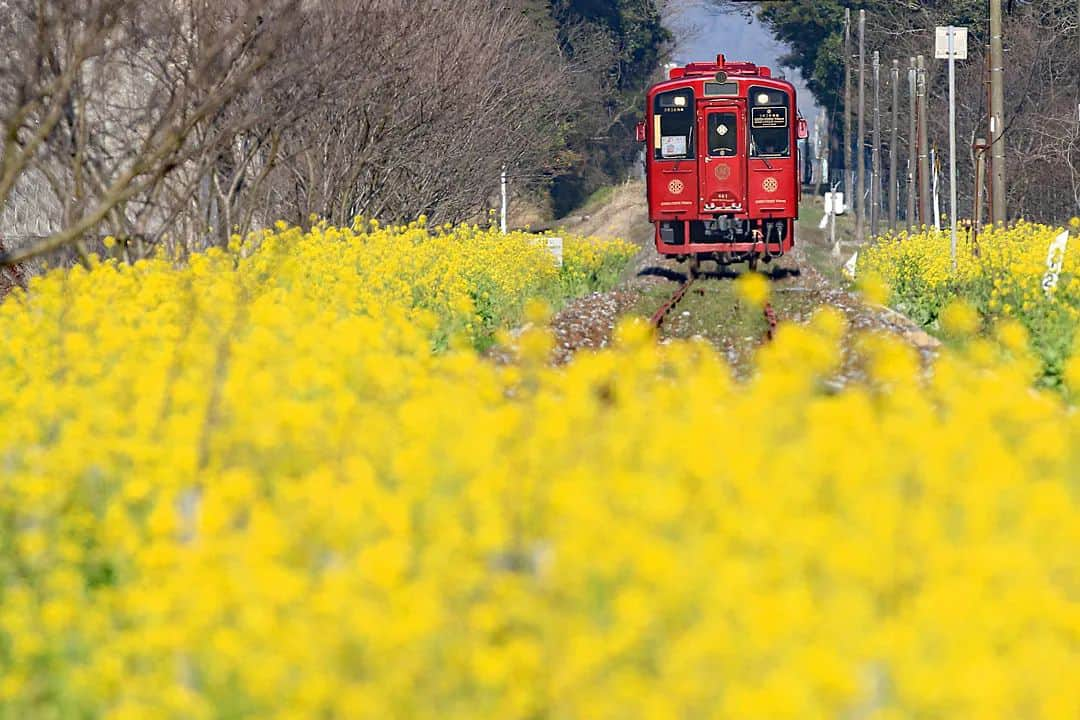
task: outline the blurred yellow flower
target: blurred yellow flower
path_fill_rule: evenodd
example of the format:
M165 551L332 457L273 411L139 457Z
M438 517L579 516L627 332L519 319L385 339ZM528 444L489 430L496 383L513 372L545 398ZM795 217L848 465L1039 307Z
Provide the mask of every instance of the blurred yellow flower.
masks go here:
M868 272L859 276L858 287L864 300L871 305L884 305L888 300L890 293L890 288L881 275L875 272Z
M897 337L869 334L850 347L837 309L819 309L808 325L787 324L760 350L750 377L735 379L722 354L705 342L658 342L644 318L620 318L612 345L551 367L552 334L544 327L519 328L623 266L636 249L624 243L568 236L561 268L534 235L416 222L384 227L366 221L348 228L279 226L179 264L168 256L47 273L0 305L0 690L0 718L478 718L1072 718L1080 708L1075 584L1080 575L1080 512L1075 499L1080 423L1060 395L1032 389L1026 364L989 340L942 352L932 366ZM493 338L518 345L523 362L489 361L483 351ZM752 274L738 285L747 302L765 302L769 282ZM1000 345L1020 346L1022 328L1000 324ZM1072 359L1063 374L1080 388L1080 363ZM1023 289L1039 312L1038 284Z
M939 317L943 329L949 334L962 337L973 334L978 330L980 321L977 310L965 301L958 299L952 302L943 309Z
M761 307L768 301L771 289L768 279L760 273L754 272L745 272L735 280L735 289L738 296L753 307Z

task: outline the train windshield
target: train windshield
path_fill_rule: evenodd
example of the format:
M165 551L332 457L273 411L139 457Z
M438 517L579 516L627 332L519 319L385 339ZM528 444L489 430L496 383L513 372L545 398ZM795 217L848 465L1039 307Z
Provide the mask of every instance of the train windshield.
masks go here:
M694 118L694 97L691 89L681 89L658 94L654 102L654 158L659 159L685 159L694 157L694 140L693 136Z
M737 154L737 119L735 113L721 112L708 114L708 147L709 155L713 157L730 157Z
M791 152L790 103L788 94L780 90L753 86L749 90L750 110L750 133L751 155L755 157L771 158L778 157L789 157Z

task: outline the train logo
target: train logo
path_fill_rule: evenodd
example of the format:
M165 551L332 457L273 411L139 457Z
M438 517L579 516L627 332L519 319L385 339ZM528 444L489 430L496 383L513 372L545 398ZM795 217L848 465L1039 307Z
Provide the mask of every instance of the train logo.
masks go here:
M671 181L668 185L668 189L671 194L677 195L682 193L685 188L685 184L680 180L676 179Z
M779 183L776 178L772 177L767 177L762 183L762 189L769 193L775 193L779 188Z
M714 174L717 180L722 181L728 180L731 175L731 170L730 166L724 164L715 166Z

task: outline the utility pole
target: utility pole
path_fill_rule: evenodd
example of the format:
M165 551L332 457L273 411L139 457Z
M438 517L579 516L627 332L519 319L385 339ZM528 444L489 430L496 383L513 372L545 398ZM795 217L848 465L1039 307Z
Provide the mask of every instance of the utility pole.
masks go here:
M852 102L851 91L852 78L851 63L852 52L851 41L851 15L850 8L845 8L844 62L845 84L843 139L844 145L844 201L847 206L852 206L853 200L852 177L853 167L852 152L851 113Z
M979 256L978 235L982 222L982 201L985 173L985 162L987 146L985 137L976 138L974 145L976 162L973 219L971 238L973 255Z
M990 0L990 57L991 69L990 73L991 89L989 126L991 147L991 219L994 225L1004 224L1007 216L1006 206L1004 118L1002 19L1001 0Z
M917 127L916 61L914 57L909 57L908 80L910 119L907 146L907 211L906 218L909 231L914 229L917 223L916 212L916 165L918 152Z
M856 214L856 241L861 245L865 238L864 218L865 214L865 119L864 115L865 105L865 10L860 10L858 36L859 48L858 81L856 164L857 165L855 206Z
M897 227L898 211L898 183L897 179L898 165L898 133L899 111L899 61L893 58L891 70L892 107L891 120L891 131L889 147L889 171L888 175L889 189L888 196L889 230L895 232Z
M881 141L880 83L880 51L874 51L872 61L874 92L874 107L872 137L872 166L870 196L870 221L872 238L878 236L881 201L881 159L880 155Z
M918 162L919 208L920 221L925 225L931 225L930 171L928 131L927 84L925 62L924 55L918 55L916 59L917 112Z

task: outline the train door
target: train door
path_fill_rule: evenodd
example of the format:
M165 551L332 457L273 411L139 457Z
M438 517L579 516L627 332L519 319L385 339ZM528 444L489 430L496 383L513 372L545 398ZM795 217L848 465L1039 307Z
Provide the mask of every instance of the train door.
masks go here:
M733 104L707 108L705 113L703 132L706 139L704 151L701 157L701 187L700 200L702 213L743 212L745 207L745 161L746 139L742 134L745 123L743 107Z

